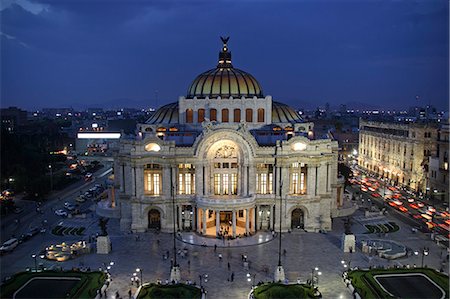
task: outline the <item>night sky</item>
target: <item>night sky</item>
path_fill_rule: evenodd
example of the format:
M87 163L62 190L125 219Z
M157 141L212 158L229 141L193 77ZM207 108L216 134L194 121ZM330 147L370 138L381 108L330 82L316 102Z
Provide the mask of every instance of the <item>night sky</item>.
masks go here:
M347 103L349 107L365 105L382 108L405 108L415 105L431 104L441 109L448 110L449 90L449 31L448 0L394 1L312 1L87 1L59 1L1 0L1 107L16 106L29 110L50 107L72 107L76 109L90 107L118 108L123 107L149 108L176 101L180 95L185 95L190 84L199 73L215 67L221 46L219 35L231 36L229 44L233 57L233 66L253 74L261 85L265 94L298 108L313 108L328 102L332 107Z

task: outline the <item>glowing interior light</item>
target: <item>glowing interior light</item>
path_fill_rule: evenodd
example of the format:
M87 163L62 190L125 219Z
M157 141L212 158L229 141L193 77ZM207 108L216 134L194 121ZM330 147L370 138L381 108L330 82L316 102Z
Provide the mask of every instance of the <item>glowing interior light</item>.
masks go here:
M298 143L294 143L293 146L293 150L296 151L302 151L306 149L307 145L305 143L297 142Z
M161 148L159 144L155 143L150 143L146 145L145 148L146 151L152 151L157 152L161 150Z

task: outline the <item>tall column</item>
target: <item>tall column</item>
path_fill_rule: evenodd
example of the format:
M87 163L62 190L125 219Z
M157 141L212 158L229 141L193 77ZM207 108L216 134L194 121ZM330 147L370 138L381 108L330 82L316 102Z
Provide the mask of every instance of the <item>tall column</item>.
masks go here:
M178 229L181 231L183 228L183 216L182 212L183 213L182 209L183 207L182 205L178 205Z
M216 236L219 236L220 228L220 211L218 210L216 210Z
M236 212L234 209L232 212L232 232L233 238L236 237Z
M255 194L256 192L256 172L255 165L250 165L249 167L248 174L249 172L248 183L248 194Z
M206 222L206 209L202 209L202 222L203 220L202 234L205 235L206 233L206 227L207 229Z
M249 231L249 225L250 215L248 207L245 211L246 215L246 232L248 235Z
M316 164L312 163L308 163L307 166L307 194L310 196L316 196L316 189L315 191L316 185Z
M136 196L139 197L143 195L144 193L144 169L142 165L136 167L136 188L137 188L136 192Z
M273 230L274 230L274 208L273 210L274 205L270 205L272 206L269 206L270 212L270 229Z

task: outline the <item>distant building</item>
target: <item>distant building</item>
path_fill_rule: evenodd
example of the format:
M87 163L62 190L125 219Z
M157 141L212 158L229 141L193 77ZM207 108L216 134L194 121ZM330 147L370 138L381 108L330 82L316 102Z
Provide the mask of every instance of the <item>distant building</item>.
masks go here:
M442 124L438 132L437 141L436 154L430 157L429 180L429 184L428 191L431 196L435 198L443 200L445 202L449 201L449 133L449 123L446 124Z
M1 124L2 130L3 128L8 132L13 133L17 131L18 127L25 125L27 122L27 111L19 109L20 108L14 107L8 107L10 108L6 108L0 109L0 114Z
M389 179L392 184L403 186L407 187L417 192L425 193L428 181L429 157L436 154L437 146L436 142L438 130L436 124L432 123L415 123L403 124L388 122L384 122L368 121L361 119L360 123L359 146L359 153L358 162L359 166L382 177Z

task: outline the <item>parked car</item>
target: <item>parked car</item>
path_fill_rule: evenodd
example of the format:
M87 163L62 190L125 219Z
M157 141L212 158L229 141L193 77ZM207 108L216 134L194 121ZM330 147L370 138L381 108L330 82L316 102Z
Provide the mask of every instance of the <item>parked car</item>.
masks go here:
M83 195L78 196L75 200L75 201L80 202L84 202L88 199Z
M68 215L69 214L65 211L61 209L57 209L59 210L55 210L55 214L58 216L67 217Z
M75 210L76 207L74 207L76 206L68 202L65 202L64 206L68 211L72 211Z
M3 244L0 248L0 252L1 254L12 251L19 243L17 239L16 238L12 238L5 242Z
M30 238L39 233L40 229L36 227L31 229L30 229L27 234L27 236L31 237Z
M93 176L93 174L89 172L85 174L85 181L89 181L92 180Z

